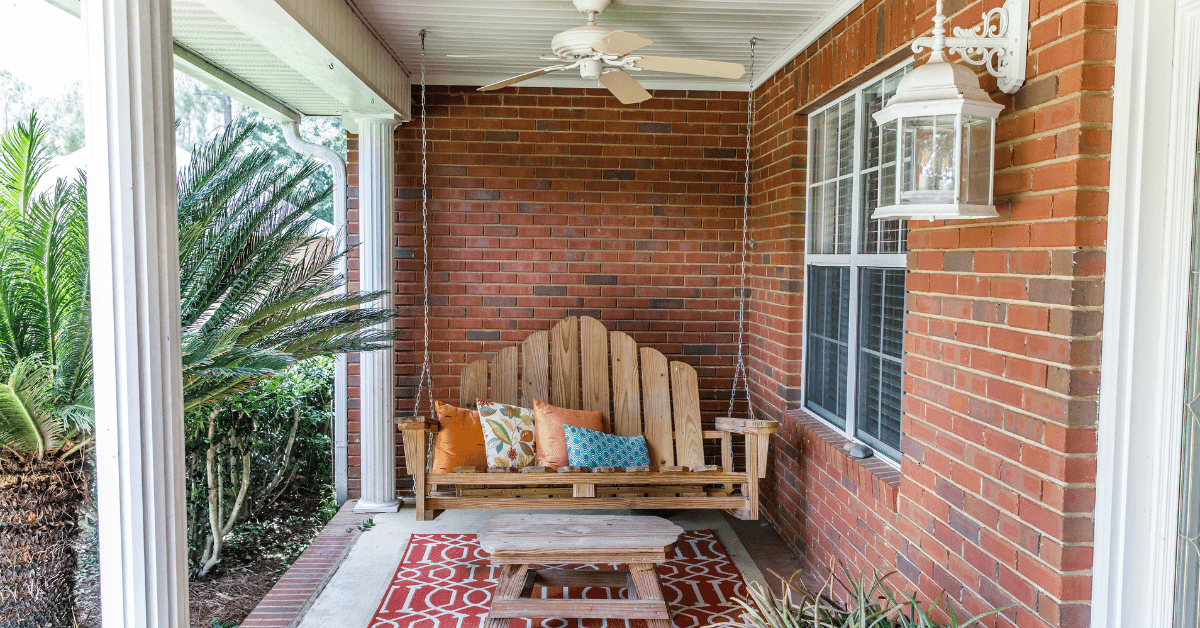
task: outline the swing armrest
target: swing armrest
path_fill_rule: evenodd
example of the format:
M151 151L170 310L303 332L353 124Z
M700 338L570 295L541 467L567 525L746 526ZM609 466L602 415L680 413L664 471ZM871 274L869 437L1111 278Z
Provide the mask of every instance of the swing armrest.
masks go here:
M732 417L716 417L715 426L717 430L730 433L743 434L749 434L751 433L765 436L776 433L780 430L780 425L778 421L768 419L768 420L745 419Z
M412 430L430 433L435 433L439 431L440 425L437 420L423 417L399 417L394 420L397 428L406 432Z

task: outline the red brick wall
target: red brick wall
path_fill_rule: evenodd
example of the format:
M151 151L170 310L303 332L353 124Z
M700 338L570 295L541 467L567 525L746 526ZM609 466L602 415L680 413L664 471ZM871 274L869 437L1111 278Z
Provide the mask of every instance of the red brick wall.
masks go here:
M796 111L870 69L930 28L933 0L868 0L755 92L760 119L754 136L755 267L752 368L760 403L785 426L774 443L766 496L766 514L813 567L837 557L854 566L900 570L900 580L931 597L946 589L949 607L973 612L1013 603L996 625L1077 627L1088 625L1094 501L1096 399L1098 383L1113 54L1116 5L1111 1L1032 0L1028 83L1013 97L995 91L994 78L982 83L1005 108L998 124L995 181L999 219L961 223L927 222L911 225L906 327L904 449L901 475L874 461L865 465L848 459L833 431L799 410L806 119ZM974 26L983 10L1000 2L947 2L952 26Z
M705 420L725 409L736 337L736 265L740 258L746 94L709 92L656 92L654 99L635 106L621 106L603 90L520 88L480 94L472 88L431 87L428 94L430 217L431 348L435 399L457 401L461 366L511 344L567 315L588 315L698 369ZM409 313L396 324L408 334L396 347L398 409L411 410L421 353L420 119L401 126L396 135L396 305ZM350 494L359 489L357 409L350 405ZM357 196L356 140L350 138L351 197ZM356 203L352 197L349 214L351 237L357 236ZM398 450L400 486L410 485ZM351 396L357 395L358 378L352 369ZM358 265L351 259L351 280Z

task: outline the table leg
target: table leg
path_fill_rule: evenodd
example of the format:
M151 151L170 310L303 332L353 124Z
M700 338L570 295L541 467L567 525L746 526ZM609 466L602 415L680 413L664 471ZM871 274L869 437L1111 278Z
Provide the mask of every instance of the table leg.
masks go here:
M528 565L503 564L500 570L497 587L493 595L493 600L511 600L519 597L524 587L528 570ZM481 628L509 628L511 618L495 618L489 614Z
M660 579L657 573L655 563L631 563L628 565L630 577L633 582L637 597L642 600L664 600ZM672 622L668 619L646 619L648 628L672 628Z

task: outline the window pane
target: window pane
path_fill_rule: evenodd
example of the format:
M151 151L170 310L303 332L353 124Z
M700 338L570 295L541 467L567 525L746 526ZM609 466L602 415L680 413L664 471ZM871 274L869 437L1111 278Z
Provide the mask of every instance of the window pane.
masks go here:
M810 116L810 163L812 167L808 200L810 236L810 252L821 254L844 254L850 252L854 187L853 187L856 110L855 98L850 96L820 113Z
M817 113L809 117L810 135L809 142L810 148L809 163L811 170L811 182L816 183L824 180L823 155L825 139L824 130L824 113Z
M906 251L907 226L903 220L878 221L871 219L871 214L882 204L894 203L896 137L895 124L883 130L876 124L873 117L895 93L900 78L911 69L906 66L864 88L863 95L863 109L861 120L863 139L863 166L861 199L859 208L861 229L860 248L862 253L901 253ZM882 199L879 194L880 176L884 177L885 194ZM885 160L880 169L881 158Z
M844 267L810 266L808 281L808 316L806 340L807 363L806 368L806 406L833 423L845 428L846 419L849 326L850 268Z
M905 291L905 270L892 268L864 268L861 272L861 287L859 308L861 321L857 357L858 378L857 425L859 436L897 459L900 451L903 335Z
M852 174L854 170L854 158L855 102L854 97L843 99L840 106L838 137L838 153L839 157L837 175L844 176Z

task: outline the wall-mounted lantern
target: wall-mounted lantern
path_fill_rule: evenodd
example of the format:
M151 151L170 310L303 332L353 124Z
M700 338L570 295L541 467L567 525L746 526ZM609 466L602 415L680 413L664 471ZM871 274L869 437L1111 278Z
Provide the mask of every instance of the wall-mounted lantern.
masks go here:
M881 128L880 163L895 165L894 177L885 172L880 178L880 206L871 214L873 219L959 219L997 217L992 201L995 123L1003 106L992 101L970 69L949 62L947 55L956 52L968 63L985 66L988 72L998 78L998 85L1005 93L1015 93L1024 82L1028 23L1028 0L1007 0L1004 5L985 14L983 23L973 31L956 27L952 38L945 35L942 0L937 0L933 36L919 38L911 45L915 53L928 46L932 52L926 63L903 76L896 93L874 117Z

